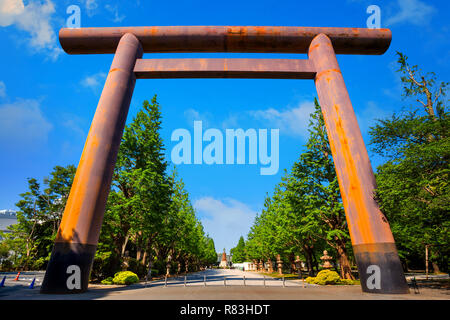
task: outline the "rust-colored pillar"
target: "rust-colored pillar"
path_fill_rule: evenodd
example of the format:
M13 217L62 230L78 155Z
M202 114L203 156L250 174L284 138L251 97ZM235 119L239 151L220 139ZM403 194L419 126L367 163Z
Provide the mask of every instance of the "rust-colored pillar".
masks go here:
M140 42L133 34L127 33L120 40L87 138L65 209L52 253L41 289L41 293L77 293L87 291L89 276L97 245L107 199L109 193L112 177L136 79L133 71L136 60L142 57L143 51Z
M361 281L362 291L372 293L410 293L406 282L388 221L373 198L373 193L376 186L375 178L357 121L335 54L331 41L325 34L318 34L310 44L308 55L310 59L314 64L316 71L315 83L326 126L336 170L350 234Z

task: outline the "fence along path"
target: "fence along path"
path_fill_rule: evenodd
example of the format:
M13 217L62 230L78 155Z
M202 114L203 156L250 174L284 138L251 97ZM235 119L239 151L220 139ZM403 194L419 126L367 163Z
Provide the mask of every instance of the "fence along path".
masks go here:
M293 280L289 280L281 278L275 278L254 272L246 272L235 269L206 269L208 270L186 275L181 275L177 277L170 277L165 279L148 282L147 285L156 286L164 286L168 287L177 286L244 286L289 287L306 287L317 286L315 285L309 284L299 279Z

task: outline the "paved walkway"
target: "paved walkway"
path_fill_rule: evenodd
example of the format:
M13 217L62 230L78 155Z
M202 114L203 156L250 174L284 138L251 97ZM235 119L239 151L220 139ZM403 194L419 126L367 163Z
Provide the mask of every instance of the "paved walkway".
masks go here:
M305 284L304 288L301 280L285 280L285 287L282 280L266 277L265 286L263 275L251 272L244 272L237 270L221 270L213 269L189 275L186 280L186 288L184 284L184 277L174 278L169 278L166 286L164 280L155 281L124 286L90 285L88 292L82 294L66 295L44 295L39 293L40 282L32 289L28 289L30 280L15 282L7 281L6 287L0 288L0 300L46 300L51 299L78 300L206 300L387 300L413 300L417 299L434 300L450 300L450 291L443 289L420 288L420 294L415 294L413 289L410 294L400 295L371 294L363 293L359 285L349 286L320 286ZM29 278L25 272L23 279ZM206 275L206 287L204 281ZM244 285L244 275L246 280Z
M163 280L154 281L147 283L153 286L180 287L184 287L186 281L186 287L200 286L204 287L217 286L244 286L289 287L309 287L316 286L300 280L284 280L281 278L274 278L257 273L251 272L245 272L235 269L209 269L204 271L188 275L185 280L184 276L173 278L168 278L167 283Z

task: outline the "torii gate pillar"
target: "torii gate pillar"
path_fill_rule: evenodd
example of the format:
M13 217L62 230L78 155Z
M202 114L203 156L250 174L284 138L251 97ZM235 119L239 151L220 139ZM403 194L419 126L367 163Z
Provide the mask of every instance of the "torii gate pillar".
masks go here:
M89 277L96 250L106 204L111 184L115 164L136 80L134 69L136 60L142 57L143 50L139 41L133 34L127 33L121 37L96 110L76 173L58 232L55 243L41 288L41 293L77 293L87 291Z
M348 225L363 291L367 292L396 293L408 293L409 291L403 272L389 224L374 199L374 193L376 186L375 179L370 162L351 102L335 54L331 40L323 33L314 38L310 45L308 55L314 64L316 72L315 83L328 135Z

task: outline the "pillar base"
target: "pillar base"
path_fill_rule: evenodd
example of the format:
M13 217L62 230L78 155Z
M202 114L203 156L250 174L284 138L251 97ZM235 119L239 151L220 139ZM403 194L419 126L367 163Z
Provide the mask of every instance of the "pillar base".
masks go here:
M40 291L40 293L49 294L83 293L87 291L90 273L96 250L96 245L73 243L66 243L56 242L51 255Z
M358 269L363 292L371 293L390 294L409 294L409 288L405 278L400 260L394 243L374 243L372 244L367 244L353 245L353 248Z

